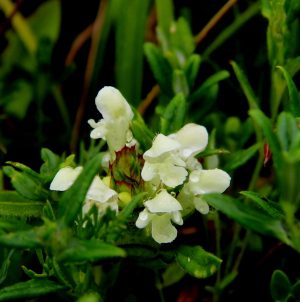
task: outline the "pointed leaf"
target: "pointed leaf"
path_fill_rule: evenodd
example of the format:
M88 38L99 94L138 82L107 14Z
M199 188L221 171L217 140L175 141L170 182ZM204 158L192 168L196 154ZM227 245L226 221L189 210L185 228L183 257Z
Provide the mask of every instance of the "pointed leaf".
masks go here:
M53 293L65 289L65 287L55 282L48 280L37 280L32 280L27 281L23 282L20 282L4 288L0 289L0 301L4 301L12 299L17 299L32 298L37 297L51 293Z
M246 97L248 101L248 104L250 109L254 109L258 108L258 100L246 76L242 70L236 62L232 61L231 60L231 64L232 66L234 71L237 78Z
M291 76L286 69L282 66L277 66L278 69L282 71L283 74L287 83L288 90L289 94L289 98L288 107L290 111L295 117L299 117L300 115L300 100L298 90Z
M223 194L208 194L201 197L213 207L222 212L239 223L246 228L253 230L264 235L269 235L274 237L291 246L292 244L289 239L284 226L280 220L272 218L271 217L245 203L243 203L239 200Z
M187 60L186 64L184 68L185 75L190 89L192 88L195 82L196 78L198 74L199 68L201 63L201 59L200 55L196 54L192 54Z
M58 260L67 263L81 262L90 261L96 261L116 257L125 257L126 255L124 250L116 246L97 240L75 240L70 243L68 248L65 250L58 256Z
M176 252L176 260L181 267L188 273L193 276L197 278L205 278L209 277L215 273L219 268L221 264L222 260L216 256L206 251L200 246L180 246Z

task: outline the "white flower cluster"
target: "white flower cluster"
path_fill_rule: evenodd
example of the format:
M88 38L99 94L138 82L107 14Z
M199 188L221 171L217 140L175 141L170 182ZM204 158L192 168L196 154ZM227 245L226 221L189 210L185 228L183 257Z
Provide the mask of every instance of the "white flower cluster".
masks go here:
M142 179L150 186L153 198L144 201L144 209L140 213L136 222L137 228L144 228L151 225L151 233L154 240L159 243L169 243L177 237L177 230L173 224L183 225L182 213L196 210L205 215L209 212L209 206L202 198L203 194L214 193L223 193L228 187L230 183L230 176L221 169L213 169L205 170L195 156L207 147L208 135L206 128L197 124L189 123L175 133L167 136L159 133L153 141L152 147L143 154L145 162L141 174ZM101 138L107 141L112 161L115 157L115 152L120 150L127 144L134 142L130 129L130 124L133 117L133 113L128 103L118 90L112 87L104 87L99 92L96 98L96 105L103 118L97 123L93 120L87 121L94 128L91 133L91 138ZM96 176L88 191L83 208L83 214L87 213L92 205L96 205L101 213L108 207L118 212L118 194L103 182L100 177ZM68 189L73 183L81 171L81 167L74 168L66 167L58 171L50 186L51 190L63 191ZM175 195L175 190L179 186L180 192Z

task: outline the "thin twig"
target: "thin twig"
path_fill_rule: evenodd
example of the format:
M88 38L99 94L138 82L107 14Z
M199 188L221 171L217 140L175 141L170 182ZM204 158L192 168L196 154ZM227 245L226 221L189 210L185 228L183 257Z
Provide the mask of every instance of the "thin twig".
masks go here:
M201 31L196 35L195 40L196 44L198 44L202 42L202 41L212 29L234 4L236 4L238 0L228 0L225 4L211 19Z
M153 100L156 98L160 91L159 85L155 85L155 87L154 85L148 94L147 94L146 98L142 101L138 107L138 110L141 115L143 115L151 104L152 104Z
M78 108L72 133L70 147L71 151L74 152L77 144L80 130L80 127L85 110L90 84L94 69L94 64L97 53L98 46L104 22L108 0L101 0L98 11L97 16L93 25L91 46L89 52L85 74L84 78L83 89Z
M74 60L78 52L82 47L87 40L92 36L93 29L93 25L91 24L80 33L73 42L71 46L70 50L66 58L65 63L66 66L70 65Z

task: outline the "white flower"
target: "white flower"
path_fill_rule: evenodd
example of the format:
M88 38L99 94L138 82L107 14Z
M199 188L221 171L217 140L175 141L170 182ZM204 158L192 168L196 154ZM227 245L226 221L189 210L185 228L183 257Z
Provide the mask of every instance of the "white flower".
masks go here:
M224 171L220 169L216 169L206 170L199 169L191 172L190 174L188 183L186 183L177 197L183 207L183 215L187 214L195 209L199 211L200 213L206 215L209 211L209 207L206 201L200 197L204 196L203 195L211 193L222 193L229 187L230 183L230 176Z
M166 136L162 134L158 134L154 140L151 148L144 153L145 164L142 170L142 178L146 181L150 181L156 185L160 184L160 181L169 187L173 188L184 183L188 174L187 170L192 170L202 168L201 164L193 156L204 150L207 145L208 139L208 134L206 128L202 126L190 123L186 125L176 133Z
M190 189L193 194L198 195L212 193L222 193L229 187L231 178L225 171L215 168L217 169L205 170L196 170L191 173L189 179L189 185Z
M123 148L128 141L133 137L129 129L131 121L133 117L133 113L129 105L125 99L120 92L120 91L115 88L110 86L106 86L100 90L96 98L96 105L103 117L100 121L96 122L91 118L88 122L93 129L91 133L91 138L95 139L100 138L105 139L111 152L118 151Z
M98 208L99 214L104 213L107 207L109 207L113 210L118 211L118 196L116 192L105 185L99 176L95 176L92 183L89 187L83 207L82 212L84 216L91 208L94 204ZM71 168L73 167L64 167L58 171L50 185L50 189L56 191L64 191L69 189L81 172L83 167Z
M180 211L182 210L182 207L178 201L170 194L165 190L163 190L152 199L148 200L144 203L145 209L140 213L135 225L139 228L144 228L151 223L151 230L152 236L155 241L159 243L167 243L171 242L176 238L177 234L177 230L173 225L171 221L179 225L183 225L183 222Z

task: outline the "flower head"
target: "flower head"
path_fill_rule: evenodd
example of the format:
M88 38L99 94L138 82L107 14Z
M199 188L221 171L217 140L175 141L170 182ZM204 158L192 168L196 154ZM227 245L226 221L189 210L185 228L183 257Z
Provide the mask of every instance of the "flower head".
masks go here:
M106 86L100 90L96 98L96 106L102 115L103 119L102 119L96 123L92 118L88 122L93 129L91 133L91 138L96 139L101 138L106 140L109 148L112 153L121 149L132 139L132 135L129 129L131 121L133 117L133 113L129 105L125 99L120 92L120 91L115 88L110 86Z

